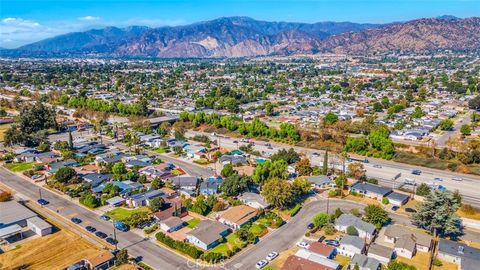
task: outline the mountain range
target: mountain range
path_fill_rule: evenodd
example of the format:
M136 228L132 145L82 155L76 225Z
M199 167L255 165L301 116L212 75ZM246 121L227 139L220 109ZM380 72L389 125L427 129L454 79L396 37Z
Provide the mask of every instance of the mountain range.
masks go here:
M0 55L17 57L22 56L54 57L63 56L145 57L160 58L173 58L240 57L266 55L282 55L328 53L371 54L389 52L424 52L442 49L463 50L480 49L480 16L462 19L447 15L435 18L430 18L384 24L364 24L345 22L300 23L259 21L246 17L227 17L181 26L152 28L141 26L133 26L125 28L109 27L65 34L26 45L16 49L0 50Z

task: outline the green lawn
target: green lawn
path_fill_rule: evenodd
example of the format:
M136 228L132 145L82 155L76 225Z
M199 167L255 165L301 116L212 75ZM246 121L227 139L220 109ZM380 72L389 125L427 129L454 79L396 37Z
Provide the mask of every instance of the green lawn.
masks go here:
M193 218L188 221L187 222L187 227L191 229L194 229L201 221L202 220L195 218Z
M228 254L226 253L230 250L227 243L222 243L213 248L207 251L209 252L206 253L220 253L226 255Z
M115 220L122 220L122 221L131 216L132 214L142 212L150 213L150 210L146 207L142 207L135 209L127 209L119 207L106 213L106 215Z
M266 227L264 225L260 224L252 224L252 225L249 230L250 232L256 236L261 236L264 232L266 229Z
M276 270L278 269L272 266L267 265L267 266L262 269L267 270Z
M232 233L226 237L227 242L233 247L233 246L237 246L239 248L243 248L241 247L245 245L245 242L241 240L238 237L235 233Z
M168 151L169 147L158 147L160 148L156 148L154 151L161 154L165 153L167 149Z
M34 162L30 162L28 163L9 163L5 165L6 168L14 172L20 172L32 169L33 167Z
M10 127L10 124L3 124L1 125L0 126L0 142L3 142L4 138L4 134L6 130Z

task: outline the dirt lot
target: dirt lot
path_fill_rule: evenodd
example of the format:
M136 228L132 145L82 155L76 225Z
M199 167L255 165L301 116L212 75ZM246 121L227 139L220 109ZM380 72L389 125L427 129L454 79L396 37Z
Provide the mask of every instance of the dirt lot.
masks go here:
M3 269L61 269L85 257L98 252L98 248L74 233L66 230L62 230L40 238L36 238L25 242L16 249L12 250L0 255L0 268Z

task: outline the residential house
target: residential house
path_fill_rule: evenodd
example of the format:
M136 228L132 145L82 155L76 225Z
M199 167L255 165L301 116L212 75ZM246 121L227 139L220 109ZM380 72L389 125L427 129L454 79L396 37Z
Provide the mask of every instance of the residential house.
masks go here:
M376 259L371 257L368 257L362 254L355 254L351 260L349 264L350 269L354 269L355 265L358 265L359 269L360 270L380 270L381 266L380 262Z
M123 198L119 196L114 196L116 197L113 197L107 200L106 201L107 204L112 206L115 207L121 206L121 205L125 203L126 199Z
M142 192L144 193L135 194L126 199L126 203L131 207L136 207L145 206L143 205L149 206L152 199L159 197L166 197L164 193L160 190L150 190L152 191Z
M339 242L340 245L337 249L337 253L344 256L351 258L356 254L361 254L364 252L366 244L364 240L361 238L356 236L346 235L342 237L342 238Z
M186 153L188 157L193 158L199 158L204 157L207 152L207 150L204 146L198 145L187 145L183 148Z
M227 226L219 222L210 220L202 220L196 227L196 228L186 234L187 241L200 248L204 250L208 250L218 245L220 238L227 236L230 232L230 228Z
M414 235L413 234L409 234L401 237L396 240L394 249L398 257L399 256L404 257L410 259L416 254L416 239Z
M295 256L311 261L319 265L320 265L320 267L316 269L330 269L339 270L343 267L338 263L330 259L326 258L323 256L310 251L305 249L299 249L295 254Z
M346 232L348 227L351 226L356 227L354 228L358 231L360 239L361 238L365 238L371 240L375 234L376 232L375 226L369 223L364 221L360 218L350 214L342 214L340 217L335 220L335 224L334 225L335 229L339 231Z
M407 203L410 197L407 195L402 193L396 192L391 192L391 193L386 196L386 197L389 201L389 203L399 207Z
M313 253L320 256L324 257L328 259L332 259L335 257L336 253L336 248L332 246L324 244L325 243L319 242L312 242L309 247L308 250Z
M258 215L258 209L245 205L239 205L230 208L223 213L219 219L220 222L236 230L241 228L245 224L249 222L254 220Z
M271 205L270 204L266 202L264 198L260 194L256 193L249 192L245 192L239 196L238 197L239 200L246 205L257 209L263 209L267 208Z
M148 167L141 168L139 171L140 174L146 175L147 179L152 180L158 177L159 178L163 178L170 175L170 172L167 170L163 169L158 166L146 166Z
M167 219L172 216L176 216L181 217L187 213L186 209L183 207L182 202L180 198L170 198L168 196L165 200L163 208L153 214L154 218L159 222L160 222Z
M126 194L132 192L132 191L141 189L144 186L139 183L134 182L130 181L112 181L108 182L105 182L96 187L92 188L93 193L102 193L103 190L107 184L111 184L116 186L119 187L119 193L122 194Z
M309 260L295 255L290 255L287 259L281 269L282 270L337 270L337 268L333 268L328 266L323 265L314 261Z
M104 250L97 254L95 254L91 256L84 259L87 269L92 270L105 270L113 266L115 261L115 256L109 251Z
M246 157L242 155L224 155L219 158L219 160L220 162L225 165L225 164L240 165L247 165L248 163L248 161Z
M415 242L415 249L419 251L425 252L429 252L432 246L433 238L429 235L425 233L417 231L418 230L413 230L405 226L397 225L391 225L385 228L384 238L385 242L392 243L396 244L398 240L404 238L413 239ZM401 243L402 245L405 241L403 239ZM401 246L399 243L399 247Z
M215 177L216 176L211 176L201 183L199 189L200 194L202 194L206 196L211 195L217 194L218 192L219 187L223 182L223 178L219 176Z
M104 164L113 164L122 161L122 158L126 155L122 152L118 151L113 151L105 153L96 156L95 159L95 163L98 165L103 163Z
M363 195L370 198L376 199L380 201L386 196L392 192L392 189L390 188L385 187L368 183L364 182L357 182L351 186L350 189L351 192L355 192Z
M188 190L192 191L196 190L197 186L198 186L199 178L195 176L176 176L169 179L172 181L173 185L176 189Z
M80 175L83 180L87 183L91 185L91 187L95 187L106 181L110 180L111 179L113 175L111 174L90 173L89 173L88 174L84 174Z
M368 256L375 259L379 261L384 265L387 265L393 257L394 255L394 249L389 247L374 243L373 243L369 246L368 251Z
M311 176L307 177L307 180L311 183L313 188L324 189L331 188L336 186L334 182L328 176L324 175L321 175L317 176Z
M48 173L51 174L51 175L56 173L60 168L69 167L76 167L80 165L76 160L72 159L67 159L67 160L51 163L46 166L46 170L48 170Z
M480 249L474 248L464 244L449 240L444 239L440 239L438 247L438 251L437 258L449 262L457 264L459 266L459 270L478 270L480 263Z
M172 216L160 222L160 229L164 231L165 232L171 232L176 231L182 228L184 224L183 220L176 216Z

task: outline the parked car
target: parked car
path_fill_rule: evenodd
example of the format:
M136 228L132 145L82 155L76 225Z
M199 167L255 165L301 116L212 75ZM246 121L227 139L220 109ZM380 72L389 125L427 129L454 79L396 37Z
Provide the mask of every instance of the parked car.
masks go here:
M415 209L411 208L405 208L405 211L409 213L416 213L417 211Z
M110 244L114 245L118 243L119 242L115 239L111 237L107 237L106 239L105 237L105 241L109 243Z
M238 143L238 141L237 140L233 140L232 143Z
M382 166L378 164L374 164L373 167L376 168L382 168Z
M311 156L318 157L320 156L319 153L315 152L311 154L313 155Z
M412 174L417 175L419 175L423 172L421 170L415 169L413 171L412 169Z
M279 253L278 255L278 252L272 251L274 252L270 252L267 256L266 259L269 261L271 261L277 257L278 257Z
M397 211L399 208L399 206L392 206L391 210L393 211Z
M305 249L309 248L310 245L308 245L310 244L304 241L301 241L297 243L297 247L298 246L302 248L306 248Z
M309 223L307 226L308 229L311 230L315 227L313 223Z
M459 177L453 177L452 180L455 181L463 181L463 178Z
M105 221L111 220L109 219L111 218L106 215L101 215L100 218Z
M37 200L37 203L43 206L49 204L49 201L48 201L44 199L41 199Z
M121 221L117 220L115 220L114 223L114 227L119 230L123 232L129 231L128 230L128 226Z
M268 261L264 260L262 260L256 263L256 268L259 269L263 268L264 267L268 264Z
M92 233L96 231L96 228L92 226L88 225L90 226L86 226L85 228L87 231Z
M325 240L325 244L336 247L340 246L339 245L339 241L335 240Z
M434 180L437 181L443 181L443 179L439 177L435 177Z
M97 231L95 234L96 236L103 239L107 237L107 234L100 231Z
M74 218L71 218L71 221L76 224L80 224L82 221L82 220L76 217L72 217Z

